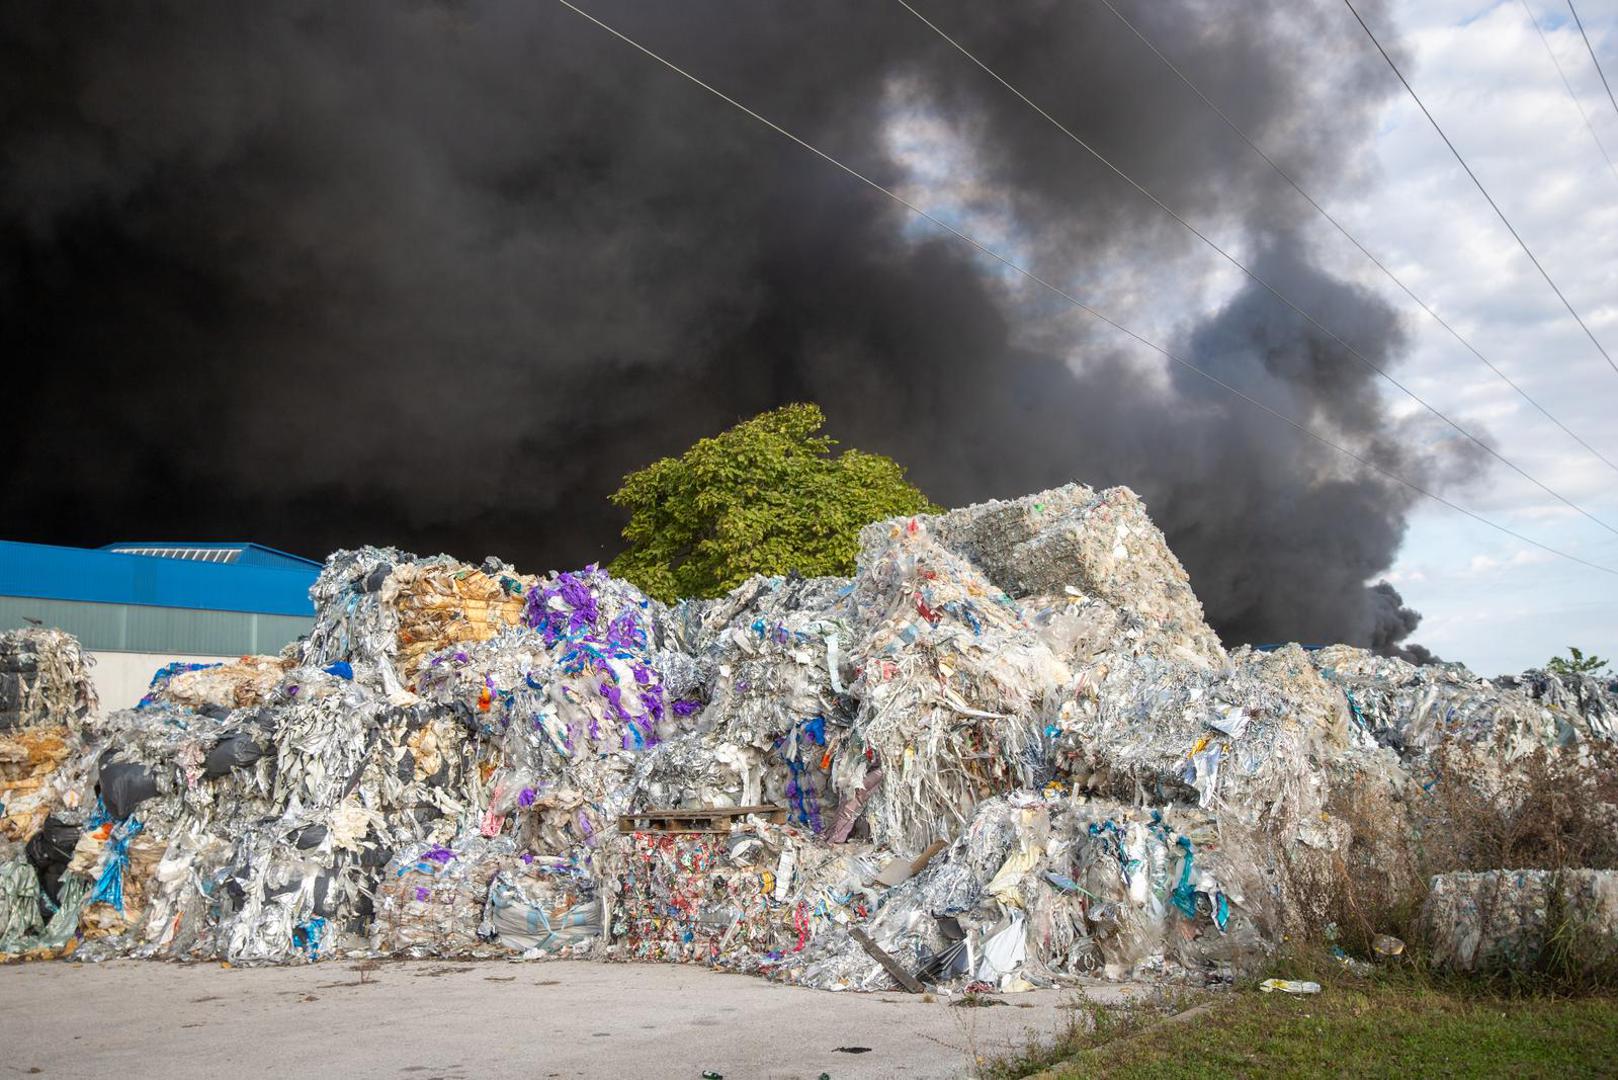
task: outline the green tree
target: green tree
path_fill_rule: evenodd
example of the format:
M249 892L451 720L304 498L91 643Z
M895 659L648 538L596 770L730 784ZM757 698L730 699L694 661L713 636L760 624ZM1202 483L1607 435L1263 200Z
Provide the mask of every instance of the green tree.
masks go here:
M887 457L851 449L834 456L835 441L819 433L826 419L815 404L791 404L759 415L711 438L703 438L678 458L664 458L628 476L610 501L632 514L622 534L627 546L608 569L661 600L721 595L754 574L850 575L854 568L859 530L868 523L892 516L938 511L904 476L904 469Z
M1549 671L1560 676L1581 675L1598 675L1607 665L1609 661L1594 655L1587 656L1577 647L1569 646L1569 658L1558 656L1552 658L1546 666Z

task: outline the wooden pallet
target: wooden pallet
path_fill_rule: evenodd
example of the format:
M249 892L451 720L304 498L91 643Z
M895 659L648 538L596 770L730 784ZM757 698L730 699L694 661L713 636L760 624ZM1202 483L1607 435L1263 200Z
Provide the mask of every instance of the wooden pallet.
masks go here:
M730 834L733 824L750 815L756 815L771 823L786 824L788 811L786 807L769 805L739 807L650 809L623 815L619 819L619 832Z

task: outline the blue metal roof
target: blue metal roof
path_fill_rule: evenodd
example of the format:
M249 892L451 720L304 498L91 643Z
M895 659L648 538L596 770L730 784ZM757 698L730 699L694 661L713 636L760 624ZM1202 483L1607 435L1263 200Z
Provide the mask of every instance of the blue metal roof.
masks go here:
M0 595L164 607L306 616L314 612L308 592L318 573L319 564L287 555L284 563L263 565L243 560L225 563L175 557L152 557L111 551L0 541ZM258 547L244 544L223 547ZM128 545L158 547L166 545Z
M161 557L203 562L319 570L321 563L262 545L244 541L221 542L161 541L124 541L104 545L100 550L151 557Z

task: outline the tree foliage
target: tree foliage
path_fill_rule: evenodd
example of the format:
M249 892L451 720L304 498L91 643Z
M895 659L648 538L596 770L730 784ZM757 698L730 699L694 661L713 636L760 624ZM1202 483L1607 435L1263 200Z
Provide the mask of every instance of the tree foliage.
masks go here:
M1548 670L1559 676L1580 675L1598 675L1608 664L1607 660L1594 655L1586 655L1577 647L1569 646L1569 657L1555 656L1546 665Z
M826 419L814 404L792 404L761 414L714 437L700 440L679 458L664 458L626 477L611 501L632 514L622 534L628 547L610 563L610 571L662 600L721 595L754 574L848 575L853 572L859 531L864 525L888 517L938 510L919 490L905 480L903 468L885 456L850 449L834 456L835 441L819 433Z

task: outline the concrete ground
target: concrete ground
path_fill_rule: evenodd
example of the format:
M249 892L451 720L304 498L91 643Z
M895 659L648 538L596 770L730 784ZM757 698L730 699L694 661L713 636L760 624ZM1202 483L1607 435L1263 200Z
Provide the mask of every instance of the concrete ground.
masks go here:
M968 1076L972 1052L993 1055L1060 1030L1081 990L1041 991L997 997L1005 1006L962 1008L901 993L853 994L809 990L687 966L586 962L389 962L362 977L345 961L290 968L227 969L220 966L117 961L96 965L57 962L0 966L0 1072L55 1077L162 1077L166 1080L260 1075L411 1079L500 1077L698 1080L707 1070L728 1078L946 1078ZM1104 985L1081 991L1098 1000L1117 1001L1131 989Z

